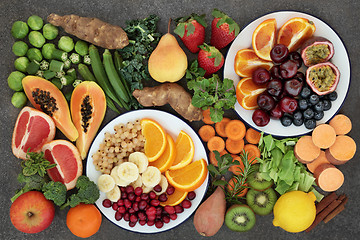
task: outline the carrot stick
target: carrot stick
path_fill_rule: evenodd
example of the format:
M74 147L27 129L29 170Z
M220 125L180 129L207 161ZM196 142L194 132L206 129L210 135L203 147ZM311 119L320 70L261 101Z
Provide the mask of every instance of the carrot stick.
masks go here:
M218 162L216 158L215 159L215 155L214 152L210 152L209 155L209 159L210 163L217 167L218 166ZM224 156L222 155L229 153L225 150L224 149L221 153L220 151L220 156Z
M249 128L246 132L245 139L246 139L248 143L253 144L258 144L260 140L261 134L261 133L257 131L252 128Z
M203 117L202 121L206 124L213 124L215 123L211 120L210 113L210 108L207 109L202 111Z
M325 197L319 202L316 205L316 214L320 213L323 209L324 209L332 202L338 198L337 194L334 192L331 193Z
M307 164L307 167L310 172L314 173L314 172L319 165L327 163L331 163L327 160L326 155L324 151L321 151L319 157L317 158L312 162Z
M203 125L199 130L198 132L200 137L204 142L208 142L211 137L215 136L215 129L210 125Z
M244 145L244 140L242 139L238 140L234 140L227 138L229 139L226 139L225 145L228 152L233 153L231 154L236 154L240 153L243 149Z
M232 120L228 122L225 127L225 132L227 137L233 140L239 140L244 138L246 133L246 128L244 124L244 123L239 120Z
M350 119L346 116L342 114L337 114L328 124L334 128L337 135L344 135L350 132L352 128L352 123Z
M250 144L246 144L243 149L244 149L244 151L248 153L249 162L252 164L258 163L256 162L258 161L254 158L259 158L261 157L261 153L259 149L256 145Z
M313 141L311 136L302 136L295 145L294 149L294 153L296 157L301 163L306 164L311 162L318 158L320 154L320 148L314 145Z
M224 140L221 137L215 136L211 138L210 138L207 143L207 146L210 152L215 151L222 152L225 148L225 144Z
M225 117L219 122L215 123L215 129L217 134L222 137L227 137L227 136L225 132L225 128L226 124L230 121L230 119Z
M327 124L320 124L313 130L312 135L312 140L315 146L324 149L328 148L334 144L336 139L336 134L335 129L331 126Z

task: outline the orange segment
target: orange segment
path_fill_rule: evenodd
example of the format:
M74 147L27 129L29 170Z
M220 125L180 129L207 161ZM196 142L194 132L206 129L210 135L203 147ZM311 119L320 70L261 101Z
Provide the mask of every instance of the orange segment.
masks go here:
M273 48L275 44L276 24L276 20L274 19L268 19L259 24L255 30L254 30L252 38L252 46L257 56L262 59L267 61L271 61L270 52L272 48Z
M172 186L181 191L186 192L192 191L200 187L205 180L207 175L207 164L205 160L204 159L200 159L200 160L192 162L192 163L180 169L174 170L168 170L164 173L168 181Z
M176 155L171 167L168 169L173 170L182 168L191 163L192 160L194 156L195 150L194 144L191 138L186 132L182 131L181 131L178 136L175 143Z
M257 102L257 98L259 94L260 94L266 90L266 85L263 85L259 86L254 83L253 84L252 78L248 77L249 78L245 78L241 79L237 85L236 90L236 94L237 100L239 103L244 109L251 110L258 108Z
M260 67L262 67L268 70L273 66L273 63L269 61L266 61L262 59L257 56L254 50L250 49L242 49L237 52L237 53L235 57L234 65L235 73L241 77L251 77L254 70Z
M145 139L145 144L144 148L145 154L148 158L150 163L151 162L157 160L161 155L164 152L167 142L166 138L166 134L162 127L156 122L154 120L148 119L142 119L141 121L142 133L144 135Z
M288 47L288 48L290 52L295 51L301 46L303 42L312 36L316 29L314 23L304 18L297 17L289 20L281 27L278 33L277 42L278 44L282 44Z
M175 159L176 153L175 145L174 141L170 135L168 134L166 134L167 140L167 144L165 149L162 155L156 160L152 162L149 162L149 165L152 166L157 167L160 171L162 173L166 171L172 164Z
M163 206L169 205L170 206L174 206L180 204L186 197L188 193L188 192L181 191L175 188L175 190L173 194L170 195L166 195L168 196L167 201L163 202L160 202L160 205Z

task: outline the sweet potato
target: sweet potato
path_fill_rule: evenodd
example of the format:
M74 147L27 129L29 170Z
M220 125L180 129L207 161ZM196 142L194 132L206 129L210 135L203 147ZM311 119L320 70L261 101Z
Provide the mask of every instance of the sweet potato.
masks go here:
M215 123L215 129L217 134L222 137L227 137L225 132L225 128L226 124L230 121L230 119L225 117L219 122Z
M316 182L319 187L324 191L331 192L335 191L341 187L344 181L344 176L342 172L333 165L331 164L323 164L319 166L315 169L314 176L316 178Z
M312 138L314 145L320 148L324 149L328 148L332 145L333 145L336 139L336 133L333 127L327 124L320 124L313 130L312 134Z
M325 151L326 157L330 163L334 164L335 165L340 165L345 163L351 159L352 159L355 154L356 150L356 144L354 140L350 137L346 135L340 135L338 136L337 136L334 144L329 148Z
M337 135L344 135L350 132L352 128L352 123L350 119L346 116L343 114L337 114L328 124L334 128Z
M248 143L253 144L258 144L260 140L261 134L261 133L257 131L252 128L248 128L250 129L247 129L246 133L245 138L246 139Z
M230 120L226 125L225 130L226 136L230 139L235 140L239 140L244 138L246 133L246 128L243 122L239 120Z
M320 148L314 145L313 141L311 136L302 136L295 145L294 149L294 153L296 157L301 163L305 164L310 163L320 156Z
M103 48L112 49L121 49L128 45L129 43L128 37L125 31L121 27L109 24L100 20L96 18L81 17L76 15L68 15L60 16L56 14L52 13L47 18L48 22L56 26L61 26L66 32L86 41Z
M324 151L321 151L319 157L315 159L315 160L310 163L307 164L307 167L310 172L314 173L315 169L320 165L325 163L329 164L330 163L327 159Z
M210 138L213 138L211 137L215 136L215 129L210 125L203 125L199 130L198 132L200 137L204 142L208 142Z

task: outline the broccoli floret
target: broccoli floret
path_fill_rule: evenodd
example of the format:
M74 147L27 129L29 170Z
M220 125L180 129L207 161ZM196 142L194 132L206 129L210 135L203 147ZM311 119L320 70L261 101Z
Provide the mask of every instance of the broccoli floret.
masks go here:
M63 183L59 182L50 181L50 182L44 184L42 188L43 193L46 199L51 200L58 206L60 206L64 204L66 200L66 195L67 189L65 185Z
M19 189L16 193L11 199L12 203L13 202L22 194L32 190L42 190L42 188L44 184L46 181L45 179L37 174L29 176L26 176L22 173L20 173L17 178L20 183L24 183L26 184L22 187L24 188Z

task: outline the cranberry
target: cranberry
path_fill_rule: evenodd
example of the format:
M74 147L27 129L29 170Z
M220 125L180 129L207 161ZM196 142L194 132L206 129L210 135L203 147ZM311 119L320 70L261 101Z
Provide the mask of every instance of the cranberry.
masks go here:
M277 104L274 109L273 108L270 112L270 116L271 116L277 119L280 119L283 115L284 114L281 109L279 104Z
M162 189L161 185L158 184L152 189L157 192L161 192L162 190Z
M139 203L138 202L134 202L132 206L132 207L135 211L135 212L139 211Z
M130 217L130 221L133 222L137 222L138 221L138 217L134 214L131 214Z
M278 79L282 79L282 77L280 73L280 66L278 65L273 66L270 70L270 73L272 77L273 78Z
M140 196L143 192L143 189L140 187L136 187L138 188L135 188L134 192L136 196Z
M141 197L140 196L136 196L135 201L136 202L140 202L141 201Z
M277 97L279 97L281 94L283 90L283 84L281 80L277 79L274 79L270 80L267 86L267 92L271 95Z
M182 213L184 210L182 206L180 205L176 205L175 207L174 205L175 213Z
M112 205L111 201L108 199L104 199L102 203L102 205L106 208L110 208Z
M281 44L277 44L271 49L270 56L273 62L278 63L280 63L287 59L287 58L289 55L289 51L287 47L285 45Z
M134 227L136 224L136 222L131 222L130 220L129 225L130 227Z
M161 220L157 220L155 223L156 228L162 228L164 224L163 223Z
M252 118L253 121L256 125L261 127L265 126L269 123L270 119L269 115L264 111L260 109L256 109L253 113Z
M302 89L303 83L300 81L296 79L290 79L292 80L287 80L284 85L284 89L287 94L293 97L297 97L300 93Z
M296 62L293 60L288 60L284 62L280 65L280 73L282 77L286 79L294 77L298 70Z
M146 215L143 211L139 211L138 214L139 221L140 220L146 220Z
M139 209L140 210L144 210L148 204L147 203L145 200L141 200L138 205Z
M126 221L130 221L130 215L127 211L123 216L123 219Z
M130 185L126 187L126 193L129 193L127 194L132 193L134 192L134 190L133 186Z
M130 200L126 199L124 199L124 205L126 209L127 207L127 209L131 208L132 204Z
M127 193L125 192L121 192L121 199L126 199L127 197Z
M185 199L186 200L183 200L181 204L182 204L182 207L186 209L190 208L192 204L191 203L189 200Z
M173 206L166 205L164 208L164 209L168 214L172 214L175 213L175 210Z
M163 212L163 207L162 206L158 206L157 208L156 206L156 215L161 215Z
M177 215L175 212L174 214L170 214L169 216L171 220L176 220L177 219Z
M126 212L126 208L124 206L120 206L117 210L118 212L124 214Z
M116 212L115 214L115 218L118 222L119 221L122 219L123 215L122 213Z
M160 202L164 202L167 201L167 195L164 193L160 195L159 196L158 198Z
M161 202L157 199L152 199L150 202L151 205L154 206L158 206L160 203Z
M146 193L142 193L141 196L141 200L147 201L149 199L149 195Z
M279 103L281 110L285 113L292 113L297 109L298 103L297 105L297 100L291 97L285 96L287 97L282 98Z
M144 226L146 224L146 220L139 220L139 224L142 226Z
M153 221L156 219L156 215L149 215L147 216L148 220Z
M120 190L122 192L126 192L126 187L122 187L121 185Z
M146 214L147 216L151 216L151 215L155 216L156 212L156 208L153 206L152 206L146 210Z
M265 110L263 111L268 111L272 110L275 106L275 100L266 92L262 92L257 98L257 103L260 109Z
M151 199L155 199L157 195L156 194L154 191L150 191L152 192L149 192L149 198Z
M187 197L190 201L191 200L195 199L196 195L197 194L193 191L192 191L188 193Z
M173 186L169 186L166 191L166 192L168 195L172 195L175 191L175 188Z
M264 68L260 67L261 68L257 68L254 72L253 70L252 77L252 81L257 85L261 85L266 83L270 80L271 76L269 72L269 71Z
M135 209L133 208L129 208L128 211L130 214L134 214L135 213Z
M124 200L123 199L119 199L117 202L118 207L119 206L123 206L124 204Z
M148 226L153 226L155 224L154 220L148 220L147 223Z
M119 207L117 203L116 202L112 204L112 209L116 211L118 208Z
M131 202L135 201L136 196L133 192L129 192L131 193L128 193L128 198Z
M162 221L165 223L169 223L170 221L170 217L166 215L162 216Z

